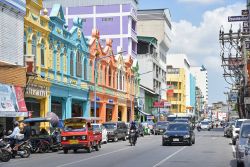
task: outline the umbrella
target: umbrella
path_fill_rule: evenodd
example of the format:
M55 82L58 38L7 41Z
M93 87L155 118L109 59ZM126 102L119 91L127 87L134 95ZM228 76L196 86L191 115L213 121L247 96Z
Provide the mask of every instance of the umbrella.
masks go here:
M59 118L56 114L52 112L48 112L47 115L48 118L50 118L50 122L52 126L53 127L57 127L59 123Z

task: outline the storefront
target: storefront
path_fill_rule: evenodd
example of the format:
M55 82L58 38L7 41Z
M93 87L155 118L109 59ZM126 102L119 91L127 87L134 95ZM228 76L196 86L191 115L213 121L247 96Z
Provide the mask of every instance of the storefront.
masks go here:
M89 112L88 108L89 108L88 96L88 92L87 90L79 89L72 87L68 87L56 84L52 84L51 89L51 101L49 106L50 106L51 111L57 114L60 119L62 119L74 117L87 117L89 116Z

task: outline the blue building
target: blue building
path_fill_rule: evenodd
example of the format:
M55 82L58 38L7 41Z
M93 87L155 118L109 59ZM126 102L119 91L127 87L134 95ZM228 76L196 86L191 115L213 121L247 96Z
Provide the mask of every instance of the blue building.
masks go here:
M51 94L49 102L50 104L50 110L58 115L62 119L73 117L83 117L81 116L89 117L89 91L87 86L88 76L88 59L89 55L88 46L85 38L82 32L82 19L74 18L73 22L73 26L69 31L67 26L63 11L62 6L58 4L55 4L52 9L50 16L49 29L50 27L51 32L49 36L49 54L48 67L49 65L48 77L51 82Z
M196 108L196 79L194 75L190 74L190 106L192 106L192 111L194 112Z

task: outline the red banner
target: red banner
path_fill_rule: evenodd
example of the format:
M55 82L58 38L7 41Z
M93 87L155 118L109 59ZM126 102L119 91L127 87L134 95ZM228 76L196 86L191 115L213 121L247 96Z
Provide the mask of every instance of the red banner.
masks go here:
M17 102L18 104L19 112L27 112L26 104L25 103L23 89L19 86L15 86L15 90Z
M167 92L167 96L169 97L173 97L174 92L173 89L168 89Z

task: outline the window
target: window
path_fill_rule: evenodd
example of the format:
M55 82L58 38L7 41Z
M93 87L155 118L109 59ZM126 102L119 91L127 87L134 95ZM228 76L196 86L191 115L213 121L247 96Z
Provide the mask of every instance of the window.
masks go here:
M23 48L24 55L28 54L27 53L27 40L26 33L24 33L24 37Z
M122 90L122 73L123 72L119 71L119 90Z
M40 47L41 51L41 65L44 66L45 64L44 49L45 51L44 43L43 39L41 43L41 49Z
M76 72L76 76L78 77L82 77L82 62L81 53L80 55L79 51L77 51L76 58L77 58L76 62L77 62Z
M111 85L112 79L112 72L110 66L108 69L108 85L111 86L112 84Z
M34 35L32 38L32 56L33 54L36 58L36 37Z
M87 59L85 59L84 64L84 80L87 80Z
M74 57L73 52L71 52L70 57L70 75L73 76L74 74Z
M102 18L103 23L104 22L113 21L113 18L105 17L106 18Z

